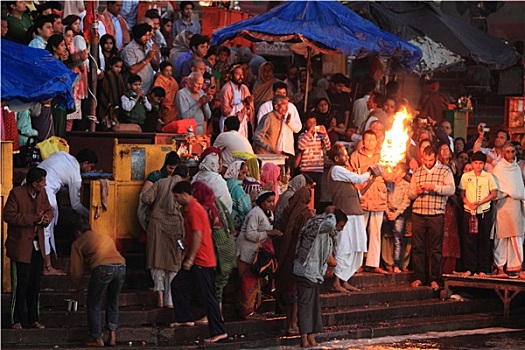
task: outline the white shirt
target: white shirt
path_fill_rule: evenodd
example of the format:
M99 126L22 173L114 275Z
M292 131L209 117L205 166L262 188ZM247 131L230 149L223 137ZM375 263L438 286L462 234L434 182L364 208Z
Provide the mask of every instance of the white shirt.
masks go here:
M125 95L121 95L121 105L122 109L128 112L130 112L135 106L137 102L134 96L132 99ZM152 107L146 96L144 96L144 106L147 111L151 111Z
M355 127L359 128L365 120L370 112L368 108L367 103L369 101L370 95L365 95L365 96L355 101L352 112L352 118L354 127Z
M222 154L223 166L227 167L235 161L232 152L237 151L245 152L253 154L253 149L249 141L236 130L220 133L217 137L213 145L221 150Z
M69 190L69 196L71 207L77 212L86 217L89 217L89 210L82 205L80 199L80 195L82 180L80 173L80 166L76 158L66 152L61 151L53 154L37 166L47 171L46 180L46 192L48 196L52 194L56 195L61 188L67 186Z
M278 141L278 145L277 149L286 153L290 154L295 155L294 142L294 138L293 134L301 131L302 127L302 123L298 112L296 106L292 103L288 102L288 113L290 120L289 124L284 123L283 127L281 130L281 134ZM261 105L258 112L257 118L258 124L263 116L274 110L273 107L272 100L266 102Z

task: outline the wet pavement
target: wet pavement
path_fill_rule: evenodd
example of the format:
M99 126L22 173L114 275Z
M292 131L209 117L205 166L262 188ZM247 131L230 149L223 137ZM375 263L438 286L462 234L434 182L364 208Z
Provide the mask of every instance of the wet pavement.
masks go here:
M525 349L525 329L492 328L465 331L439 332L432 332L423 334L388 337L369 339L345 340L336 340L324 342L314 349L338 349L381 350L418 350L422 349L429 350L446 350L450 349L457 350L477 349L512 350ZM260 348L262 350L284 350L298 348L298 346L283 346L277 347Z

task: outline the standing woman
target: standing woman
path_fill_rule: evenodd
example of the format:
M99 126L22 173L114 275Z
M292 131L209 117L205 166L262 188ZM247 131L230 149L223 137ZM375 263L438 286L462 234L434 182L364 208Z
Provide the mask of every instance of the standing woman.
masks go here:
M461 256L460 241L458 227L462 227L458 223L463 222L458 220L458 214L464 210L458 210L463 207L459 202L457 195L455 195L449 196L445 207L444 222L444 231L442 253L441 273L446 274L452 274L456 269L456 262ZM456 164L453 158L452 152L448 143L444 143L439 146L438 159L440 163L450 168L453 174L454 178L456 178L457 172Z
M285 305L286 318L287 322L287 335L299 335L299 330L297 320L297 287L294 276L292 272L298 238L301 230L306 223L314 214L308 207L311 195L308 187L300 187L291 198L287 207L283 215L282 221L286 224L284 233L282 237L278 239L279 243L279 248L276 252L278 263L278 268L275 277L276 293L277 301Z
M219 306L222 311L222 303L223 291L229 279L231 272L235 265L235 242L233 236L234 229L230 214L227 211L222 203L216 199L212 189L202 182L198 181L192 183L192 192L195 199L201 204L208 214L208 218L212 231L213 242L216 256L215 283L216 295L219 302Z
M51 53L54 57L63 62L68 59L69 55L65 41L63 35L59 34L55 34L49 38L45 49ZM54 129L55 135L61 137L65 137L66 129L67 115L67 111L58 105L55 100L52 100L51 104L54 123Z
M307 185L307 180L303 173L294 177L288 184L287 190L282 193L278 200L274 210L275 222L274 224L275 228L284 230L287 227L281 223L281 220L285 210L287 207L291 198L298 189L302 187Z
M247 174L247 167L244 161L236 161L231 163L224 176L226 180L229 192L232 198L233 205L232 216L234 223L237 234L241 231L244 220L252 208L250 197L243 189L243 182Z
M241 282L240 311L240 317L244 319L265 319L254 311L261 305L261 297L260 280L258 276L252 273L251 268L260 243L264 245L269 237L275 237L282 236L282 232L273 229L273 215L272 211L275 201L275 193L272 191L262 191L258 196L256 200L256 206L250 211L236 240L236 250L238 271Z
M169 178L164 178L154 183L152 187L140 194L140 199L142 203L150 207L149 222L147 228L147 237L146 268L149 269L154 283L154 289L157 293L158 301L158 307L162 307L173 308L173 304L171 292L171 282L180 269L182 260L182 251L179 247L178 240L184 237L183 218L180 205L175 201L171 191L174 185L182 180L180 176L176 175Z
M274 73L274 65L270 62L265 62L259 66L257 79L255 83L252 91L253 91L255 110L255 115L257 115L259 108L263 103L268 101L272 99L274 94L273 91L273 84L279 80L275 78Z

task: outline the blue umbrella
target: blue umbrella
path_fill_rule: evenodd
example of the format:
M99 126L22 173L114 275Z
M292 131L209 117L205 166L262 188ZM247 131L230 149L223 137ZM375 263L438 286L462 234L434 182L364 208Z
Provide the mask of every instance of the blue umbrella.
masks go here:
M1 39L1 69L2 73L1 88L1 97L3 101L19 100L23 102L38 102L47 100L52 98L56 98L57 103L68 110L74 107L73 86L78 75L73 72L60 61L54 57L46 50L33 48L6 40Z
M335 1L289 1L261 15L233 24L214 33L212 44L217 45L241 35L253 41L261 41L302 42L309 47L314 48L324 53L340 53L358 58L376 55L396 61L402 66L411 70L416 66L422 56L422 52L418 47L407 42L388 32L382 30L372 23L364 19L343 5Z

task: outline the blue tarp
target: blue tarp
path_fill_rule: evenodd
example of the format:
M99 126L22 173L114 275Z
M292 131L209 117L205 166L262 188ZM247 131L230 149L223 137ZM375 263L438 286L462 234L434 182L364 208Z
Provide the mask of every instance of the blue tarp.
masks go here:
M422 53L420 49L388 32L382 30L372 23L364 19L343 5L335 1L289 1L261 15L233 24L214 33L212 44L217 45L241 35L253 41L269 41L302 42L325 53L341 53L358 58L374 55L395 60L407 69L413 69L422 57Z
M1 44L1 97L2 101L19 100L23 102L38 102L47 100L52 98L56 98L57 103L68 110L74 108L73 90L73 85L78 76L71 70L47 51L42 49L37 49L2 39Z

